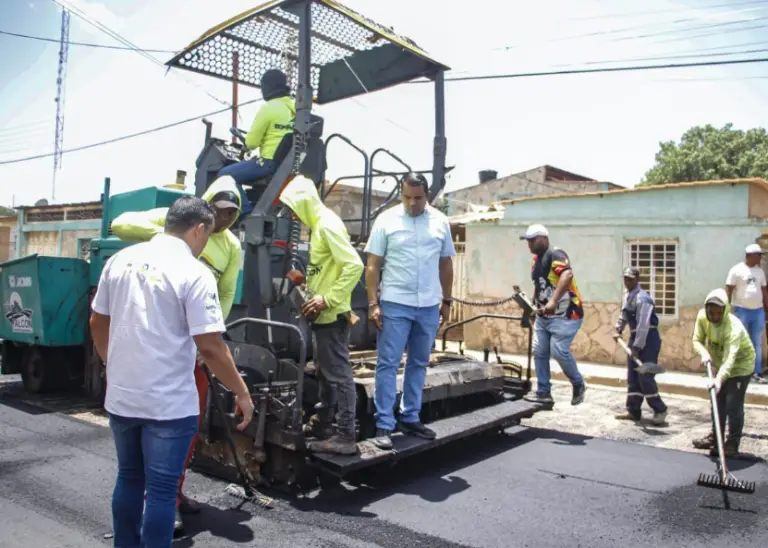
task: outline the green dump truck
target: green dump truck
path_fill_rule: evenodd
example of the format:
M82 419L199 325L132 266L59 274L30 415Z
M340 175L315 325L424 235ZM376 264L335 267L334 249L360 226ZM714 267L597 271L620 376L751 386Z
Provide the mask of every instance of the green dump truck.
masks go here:
M95 351L89 332L88 322L91 302L104 264L116 252L130 244L111 236L110 226L113 219L127 211L142 211L158 207L167 207L185 192L166 188L152 187L110 196L110 180L106 179L102 199L103 211L100 237L91 241L90 261L79 258L31 255L0 263L0 295L3 317L0 321L0 337L2 341L2 374L21 374L25 390L31 393L51 392L81 387L90 397L104 397L104 366Z

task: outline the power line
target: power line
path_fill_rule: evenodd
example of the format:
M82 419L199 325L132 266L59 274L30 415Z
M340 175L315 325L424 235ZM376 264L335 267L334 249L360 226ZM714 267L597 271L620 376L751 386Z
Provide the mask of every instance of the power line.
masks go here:
M758 53L764 53L768 52L768 48L744 50L730 52L695 53L651 57L618 59L612 60L590 61L582 63L580 65L596 65L618 63L626 62L630 61L634 62L639 61L662 61L672 59L697 58L717 57L735 55L740 55ZM572 64L566 64L564 65L555 65L560 67L579 66Z
M485 75L468 76L451 78L452 77L445 78L445 81L459 81L492 80L535 77L615 72L625 72L651 70L664 70L669 69L702 67L758 63L768 62L768 58L755 58L752 59L727 60L655 65L647 65L624 67L611 67L588 69L577 69L542 72L514 73L507 74ZM430 83L430 80L420 80L409 83L419 84Z
M666 70L671 69L758 63L768 62L768 58L755 58L753 59L727 60L690 63L620 67L612 67L589 69L579 69L544 72L514 73L506 74L468 76L462 77L446 78L445 81L462 81L495 80L534 77L617 72L625 72L651 70ZM211 116L229 111L229 107L220 110L171 123L135 133L63 151L63 153L67 153L85 150L149 134L192 122L206 116ZM13 164L52 156L53 152L10 160L0 161L0 165ZM408 83L415 84L431 83L430 80L419 80ZM239 106L244 106L263 100L259 99L243 103Z
M768 6L768 3L764 0L750 0L743 2L732 2L727 4L711 5L700 5L693 8L688 6L683 8L676 8L638 12L630 12L607 14L574 18L570 19L575 21L584 20L591 20L617 18L634 17L644 15L655 15L663 13L678 13L682 11L689 12L693 9L696 10L701 10L738 7L758 4Z
M70 149L63 150L61 154L80 151L110 144L168 129L195 121L205 117L212 116L231 111L230 107L181 120L160 126L138 132ZM46 153L10 160L0 161L0 165L5 165L29 161L53 156L55 153ZM239 104L240 107L263 101L263 99L256 99Z
M79 18L138 53L160 67L167 71L164 63L124 38L101 23L97 20L91 18L81 10L68 4L65 0L51 0L62 8L68 10L78 16ZM175 72L173 73L187 83L195 87L204 93L209 97L222 104L232 108L231 104L222 100L205 90L200 86L182 77Z
M129 51L134 51L134 48L129 47L92 43L72 41L68 41L69 46L78 46L112 50ZM4 35L40 41L55 43L60 43L59 39L36 36L0 30L0 35ZM177 52L172 50L154 49L139 48L140 51L150 53L163 53L174 54Z

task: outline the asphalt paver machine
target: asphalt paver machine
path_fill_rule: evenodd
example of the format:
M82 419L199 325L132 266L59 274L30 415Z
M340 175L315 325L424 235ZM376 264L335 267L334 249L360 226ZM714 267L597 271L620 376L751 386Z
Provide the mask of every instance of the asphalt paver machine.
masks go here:
M437 439L430 441L395 433L392 450L379 450L368 440L375 432L373 393L376 358L376 329L367 320L367 299L362 277L353 295L352 308L362 320L354 326L351 337L351 366L355 373L358 398L358 455L346 456L307 453L302 426L317 401L316 375L311 360L311 334L299 317L294 283L299 283L307 262L307 242L301 240L301 227L277 198L296 172L312 178L319 187L324 186L328 144L337 138L359 151L364 161L360 253L376 214L399 199L397 188L382 207L371 208L371 181L376 173L367 154L343 134L323 138L324 120L312 113L313 104L323 105L420 79L430 79L434 87L435 129L433 154L429 198L433 204L445 185L446 155L444 77L448 67L432 58L412 41L332 0L275 0L238 15L209 30L166 64L172 68L187 70L256 88L264 71L277 67L286 71L296 98L295 128L277 151L278 170L272 177L252 183L245 191L255 207L235 229L243 245L242 287L229 321L227 339L235 360L254 397L256 416L244 432L233 431L236 449L251 484L301 490L314 488L322 476L343 477L352 471L403 458L479 432L507 427L535 414L542 406L521 399L530 388L530 359L527 368L495 361L469 359L461 353L433 352L424 390L422 420L437 432ZM209 399L193 464L194 468L225 478L234 478L236 465L225 433L234 425L233 416L219 409L232 409L233 398L222 385L210 393L223 393L224 407ZM242 131L232 126L232 142L212 137L207 121L205 145L197 160L196 193L201 195L222 167L243 158ZM530 328L532 308L521 291L514 297L523 312L518 316L497 316Z

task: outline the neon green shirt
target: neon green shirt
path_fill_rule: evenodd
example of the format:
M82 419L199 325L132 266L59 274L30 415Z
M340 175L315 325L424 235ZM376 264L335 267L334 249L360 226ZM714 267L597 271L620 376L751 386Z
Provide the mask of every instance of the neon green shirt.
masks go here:
M217 281L219 296L223 317L225 321L231 310L234 300L242 253L239 239L229 230L231 225L223 230L212 234L199 259L209 267ZM164 223L169 208L157 208L143 212L125 212L112 221L112 233L122 240L132 242L148 241L156 234L164 232ZM210 202L215 194L224 191L234 192L238 200L238 206L242 208L239 191L232 177L224 176L216 180L201 197ZM233 223L238 219L235 215Z
M248 132L245 139L247 148L252 151L259 148L259 156L264 159L273 159L277 148L285 135L293 130L296 110L294 100L289 97L279 97L266 102L258 111Z

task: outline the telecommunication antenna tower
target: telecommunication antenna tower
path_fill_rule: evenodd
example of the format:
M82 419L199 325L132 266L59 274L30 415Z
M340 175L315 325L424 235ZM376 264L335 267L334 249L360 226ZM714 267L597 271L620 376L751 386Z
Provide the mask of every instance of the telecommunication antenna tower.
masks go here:
M56 118L54 162L51 202L53 203L55 199L55 195L56 175L61 166L62 158L64 127L65 88L66 68L68 58L69 42L70 14L66 9L62 9L62 15L60 41L59 57L57 81L56 110Z

